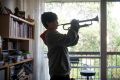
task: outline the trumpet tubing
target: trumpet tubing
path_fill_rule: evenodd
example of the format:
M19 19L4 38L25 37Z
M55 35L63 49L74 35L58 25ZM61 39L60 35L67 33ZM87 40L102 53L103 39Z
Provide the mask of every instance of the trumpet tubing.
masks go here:
M79 21L79 23L83 22L92 21L90 22L95 21L99 21L98 16L95 17L95 18L84 20ZM63 26L71 24L69 23L63 23L65 24L59 24L58 26L64 25Z

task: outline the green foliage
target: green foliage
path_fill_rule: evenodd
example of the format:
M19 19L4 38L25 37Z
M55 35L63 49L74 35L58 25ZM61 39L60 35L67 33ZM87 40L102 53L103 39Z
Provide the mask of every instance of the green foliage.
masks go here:
M31 52L24 50L23 52L22 50L22 55L23 55L31 54Z

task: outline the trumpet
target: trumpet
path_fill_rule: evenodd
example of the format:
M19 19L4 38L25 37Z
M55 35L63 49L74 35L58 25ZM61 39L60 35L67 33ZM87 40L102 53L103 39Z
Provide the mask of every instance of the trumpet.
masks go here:
M95 17L90 19L78 21L79 23L86 22L90 21L91 23L87 24L86 25L86 26L83 25L83 27L89 26L87 25L92 25L93 20L94 21L99 21L99 20L98 16ZM63 26L64 31L65 30L69 30L67 29L65 29L65 25L70 25L70 23L63 23L65 24L60 24L57 26Z

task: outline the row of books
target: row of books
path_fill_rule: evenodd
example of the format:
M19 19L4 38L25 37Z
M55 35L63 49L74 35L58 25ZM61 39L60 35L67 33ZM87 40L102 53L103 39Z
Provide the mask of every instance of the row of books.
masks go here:
M11 17L10 20L10 26L9 31L9 35L14 38L20 37L21 38L33 38L33 26L26 24L28 23L23 23L19 21L15 20L13 20L15 19Z
M24 64L13 66L10 67L10 76L11 80L32 80L32 65L31 67L32 63L24 63Z
M8 49L11 50L16 49L17 48L17 44L13 42L8 42Z
M14 50L20 47L19 46L19 45L17 41L8 41L7 39L3 39L2 46L2 51L5 50Z

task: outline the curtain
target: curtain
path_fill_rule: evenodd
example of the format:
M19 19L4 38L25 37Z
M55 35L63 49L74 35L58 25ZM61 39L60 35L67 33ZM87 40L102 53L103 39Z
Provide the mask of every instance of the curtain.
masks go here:
M44 64L44 56L43 58L44 54L43 56L42 46L42 42L41 44L42 40L41 42L39 35L40 37L40 31L41 33L42 29L40 25L41 24L40 21L40 14L41 14L43 9L41 8L43 7L42 4L42 0L35 0L34 3L34 11L33 9L34 13L33 11L35 22L35 28L36 26L35 31L35 44L34 51L35 49L34 53L35 51L34 55L35 53L34 58L34 78L32 79L39 80L45 80ZM32 2L34 0L30 1Z
M41 38L40 39L40 35L44 30L44 29L41 23L41 15L44 11L44 0L17 0L22 4L19 4L20 9L25 11L26 17L29 15L35 20L35 36L34 34L35 38L34 36L33 50L34 64L33 80L49 80L48 66L47 57L46 59L44 54L43 47L43 42Z

